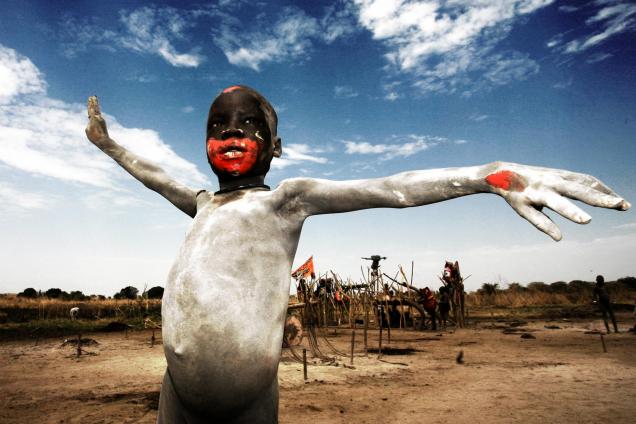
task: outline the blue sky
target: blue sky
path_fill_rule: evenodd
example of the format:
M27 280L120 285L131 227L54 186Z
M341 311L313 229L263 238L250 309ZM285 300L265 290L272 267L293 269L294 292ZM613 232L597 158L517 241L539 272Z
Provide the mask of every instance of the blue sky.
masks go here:
M628 1L600 0L587 2L538 0L482 1L385 1L357 0L329 2L247 1L192 2L63 2L6 0L0 20L0 292L17 292L29 286L44 290L52 287L111 295L129 283L141 289L163 283L188 226L189 218L127 175L84 138L86 97L98 95L113 139L159 164L175 177L195 188L218 188L204 155L205 120L211 100L225 87L236 84L250 85L264 94L278 110L284 157L275 160L267 181L273 186L288 177L307 176L340 180L379 177L406 170L475 165L498 160L566 169L595 175L632 202L636 199L635 176L636 142L636 5ZM345 278L360 279L361 256L380 254L388 257L383 270L391 275L415 261L415 284L437 287L444 260L459 260L470 290L488 281L500 283L589 279L602 272L609 279L636 274L632 263L636 245L635 212L618 213L584 206L594 219L584 227L556 218L565 239L557 244L517 216L500 197L479 195L409 210L376 210L310 218L304 226L295 266L313 254L318 272L333 270Z

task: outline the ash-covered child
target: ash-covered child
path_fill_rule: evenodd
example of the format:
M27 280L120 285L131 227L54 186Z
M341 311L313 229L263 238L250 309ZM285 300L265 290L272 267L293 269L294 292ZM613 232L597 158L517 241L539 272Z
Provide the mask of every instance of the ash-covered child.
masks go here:
M244 86L234 86L224 90L213 100L208 117L205 144L208 160L219 181L220 189L215 192L187 187L175 181L160 168L123 148L110 138L95 96L89 99L87 137L97 146L147 187L160 194L194 219L167 279L162 307L164 349L168 365L161 388L158 423L275 423L278 419L278 389L277 372L289 294L290 272L303 224L308 216L383 207L400 208L424 205L476 193L492 193L501 196L523 217L557 241L562 237L559 229L540 209L547 207L577 223L588 223L591 217L566 198L577 199L594 206L626 210L630 205L594 177L565 171L497 162L479 166L406 172L385 178L349 181L334 181L306 178L288 179L272 190L264 183L272 158L281 156L281 140L277 134L277 116L269 102L255 90Z

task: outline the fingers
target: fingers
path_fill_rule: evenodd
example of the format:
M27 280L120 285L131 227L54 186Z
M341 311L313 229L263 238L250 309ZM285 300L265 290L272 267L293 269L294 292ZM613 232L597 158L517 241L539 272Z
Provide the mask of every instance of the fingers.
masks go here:
M562 234L560 230L549 217L544 214L533 207L525 204L517 205L510 203L517 213L528 221L538 229L548 235L556 241L560 241L562 238Z
M89 119L100 115L100 110L98 100L96 96L91 96L88 98L88 102L87 106Z
M564 177L565 180L582 185L588 187L593 190L606 194L616 195L616 193L598 179L597 178L587 174L577 173L567 173Z
M624 211L629 209L631 207L630 203L623 199L610 189L605 186L597 180L600 186L595 187L572 182L563 182L556 187L559 193L570 198L581 201L593 206L620 210ZM609 191L607 192L597 190L601 186Z
M560 214L561 216L579 224L588 224L591 220L591 216L564 197L557 193L553 192L544 193L544 200L542 203L549 208Z

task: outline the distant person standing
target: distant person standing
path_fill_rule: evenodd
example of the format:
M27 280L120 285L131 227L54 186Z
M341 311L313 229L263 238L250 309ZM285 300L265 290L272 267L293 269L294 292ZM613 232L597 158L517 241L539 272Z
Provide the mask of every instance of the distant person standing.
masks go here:
M432 325L432 330L437 330L436 321L436 315L437 301L434 295L431 290L427 287L420 290L420 294L421 302L423 307L426 312L430 317Z
M612 309L609 295L605 286L604 278L601 274L596 277L596 285L593 290L593 301L598 304L600 310L601 310L605 326L608 334L610 333L610 330L607 317L608 313L611 319L616 333L619 333L617 326L616 320Z
M448 287L444 286L439 288L439 303L440 321L440 325L444 328L446 328L447 323L451 306L450 305L450 297L448 293Z

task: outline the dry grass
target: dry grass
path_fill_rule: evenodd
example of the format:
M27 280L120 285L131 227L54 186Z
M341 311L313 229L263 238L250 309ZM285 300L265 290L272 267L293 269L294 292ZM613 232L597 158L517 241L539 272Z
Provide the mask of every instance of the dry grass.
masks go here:
M467 294L466 305L477 307L492 306L516 308L531 306L556 305L570 305L586 303L591 303L591 296L584 302L579 295L574 298L563 293L556 293L532 291L524 292L499 291L494 294L488 294L476 292Z
M79 301L67 301L58 299L40 298L26 298L13 295L0 295L0 322L24 322L34 320L45 320L66 319L70 318L69 311L72 307L80 307L78 319L98 320L104 318L126 319L143 316L144 314L155 315L160 314L161 300L152 299L124 300L106 299L102 300L94 299Z
M466 302L468 306L479 307L486 307L493 306L497 307L518 308L533 306L545 306L564 305L568 306L579 305L590 305L593 299L592 290L592 286L590 283L589 287L581 287L574 289L556 290L550 289L548 285L544 290L530 289L523 287L516 287L503 290L498 290L494 293L487 293L482 290L476 292L468 293L466 297ZM606 285L612 301L614 304L634 304L636 301L636 290L632 289L623 285L610 283Z

